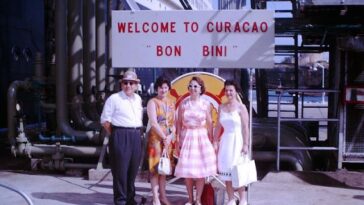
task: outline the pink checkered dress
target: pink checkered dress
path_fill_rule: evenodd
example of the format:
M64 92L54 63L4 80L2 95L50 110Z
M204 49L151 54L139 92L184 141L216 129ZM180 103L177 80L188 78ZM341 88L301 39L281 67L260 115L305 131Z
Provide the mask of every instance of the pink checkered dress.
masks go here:
M191 178L201 178L209 176L216 175L217 170L216 161L216 157L213 146L209 140L207 131L206 126L206 117L207 111L209 104L206 100L200 99L197 104L192 105L190 100L186 99L181 105L180 109L185 109L182 118L182 124L183 122L182 130L180 134L180 139L182 144L178 161L175 172L176 177Z

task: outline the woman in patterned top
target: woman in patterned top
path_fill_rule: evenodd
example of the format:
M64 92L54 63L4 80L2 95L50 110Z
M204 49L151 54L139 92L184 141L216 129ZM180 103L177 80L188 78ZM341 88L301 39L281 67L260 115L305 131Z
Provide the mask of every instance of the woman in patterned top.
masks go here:
M175 109L175 105L173 101L167 98L167 95L169 91L171 86L169 81L165 78L161 76L156 81L154 88L157 92L157 96L148 101L147 108L147 112L149 120L149 124L151 128L149 134L147 149L149 166L150 176L150 180L153 196L153 205L158 205L163 204L170 205L170 203L166 197L166 192L165 188L166 184L166 175L159 175L157 168L159 160L163 152L167 152L171 160L172 154L172 146L170 146L171 142L174 138L175 129L174 124Z

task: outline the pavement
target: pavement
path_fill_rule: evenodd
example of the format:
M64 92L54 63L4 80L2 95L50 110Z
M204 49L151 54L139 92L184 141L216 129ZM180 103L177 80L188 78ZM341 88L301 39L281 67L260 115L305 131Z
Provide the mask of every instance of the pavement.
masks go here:
M1 185L9 186L24 193L30 198L34 205L113 205L112 184L110 180L110 174L106 177L102 177L97 180L89 180L85 173L76 170L55 174L55 172L37 171L24 171L18 167L26 168L30 165L26 163L19 163L15 160L7 156L11 151L0 149L0 205L24 205L28 204L21 195L3 187ZM344 169L333 172L268 172L258 169L259 181L252 184L249 188L249 205L364 205L364 170L361 168L350 171ZM173 205L183 205L187 200L187 195L183 180L180 179L175 182L167 186L167 196ZM150 186L147 175L141 173L138 177L138 182L136 182L137 193L136 202L141 202L143 197L147 199L146 204L152 204L151 199ZM221 200L226 204L227 198L223 188L214 182L215 193L221 193L225 200ZM314 114L317 118L317 113L321 116L326 116L327 109L320 109L320 112L308 112L307 118ZM327 135L325 130L322 136ZM224 203L221 202L216 205L221 205Z
M364 205L364 172L341 170L334 172L269 172L260 180L249 187L249 204L254 205L342 205ZM36 171L3 171L0 171L0 184L5 184L23 192L31 199L34 205L113 205L112 182L108 180L103 179L96 181L88 180L84 176L75 174L68 176L64 174L53 174ZM167 192L169 200L175 205L183 205L187 200L186 190L182 180L179 180L167 186ZM27 205L26 201L18 194L0 186L0 205ZM137 201L141 202L143 196L148 200L145 204L151 204L150 185L147 181L142 179L136 183L137 191ZM227 199L225 194L225 205Z

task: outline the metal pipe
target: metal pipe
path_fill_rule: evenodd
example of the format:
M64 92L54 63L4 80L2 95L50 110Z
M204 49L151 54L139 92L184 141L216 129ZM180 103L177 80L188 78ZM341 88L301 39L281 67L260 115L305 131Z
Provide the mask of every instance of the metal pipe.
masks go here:
M75 163L67 162L63 160L59 161L58 160L54 160L48 161L50 160L43 160L41 159L37 161L39 163L40 161L41 168L45 169L47 168L51 170L64 170L68 168L71 169L91 169L96 167L96 164L87 164Z
M106 0L96 0L96 98L97 110L100 116L102 112L105 95L101 95L103 91L105 93L107 73L106 58L106 16Z
M73 129L67 121L68 111L66 106L67 102L67 92L66 88L67 82L67 67L68 63L67 54L67 45L64 43L67 42L67 25L66 21L67 13L67 1L57 0L56 3L56 30L55 34L56 38L56 103L57 107L56 111L57 117L57 123L58 131L70 136L74 136L77 138L82 138L91 140L95 140L98 133L93 131L78 131Z
M71 168L82 169L91 169L96 168L96 164L87 164L75 163L71 163L65 162L64 164L64 168L69 168L73 169Z
M340 90L338 89L278 89L281 91L285 93L294 93L292 92L303 93L307 92L310 93L320 93L324 92L335 93L340 93Z
M44 60L41 52L36 52L34 60L34 79L36 83L40 84L40 85L42 88L44 83L45 85L45 71ZM45 96L40 96L39 101L41 108L49 110L53 110L56 109L56 105L53 103L48 103L43 100L44 99L43 97ZM37 91L41 93L43 92L41 91Z
M55 110L56 108L56 104L52 103L48 103L42 100L41 99L40 104L41 108L49 110Z
M292 154L285 152L281 152L280 155L280 159L281 163L283 161L289 163L297 171L304 171L303 166L294 154ZM270 162L275 162L276 160L276 152L264 151L255 151L254 154L254 158L256 161L265 162L269 161Z
M93 130L101 130L102 127L100 121L93 121L88 118L83 111L83 107L84 103L82 96L78 95L73 97L71 107L71 116L72 118L78 126L83 126L81 127L87 128Z
M23 197L29 205L33 205L33 202L32 201L23 191L19 190L16 189L8 185L7 185L0 183L0 186L15 192L22 196Z
M252 155L252 145L253 127L253 123L252 121L253 117L252 113L253 109L253 70L251 67L249 70L249 107L249 144L249 148L248 155L250 158L250 160L253 156ZM248 185L247 188L247 203L249 203L250 199L250 185Z
M279 171L280 169L280 155L281 137L281 107L280 102L281 104L281 98L282 92L279 92L278 98L277 111L277 141L276 156L277 154L276 163L276 170Z
M78 94L82 93L77 89L83 84L83 80L82 76L84 73L83 67L84 69L82 58L83 60L83 30L82 19L83 21L82 12L82 1L79 0L69 1L68 9L69 11L68 19L69 27L68 31L69 45L69 61L70 77L71 81L69 84L69 92L70 90L69 99L73 98L72 99L71 108L71 119L77 124L75 125L84 128L94 130L99 130L101 127L99 121L93 121L88 118L85 113L83 108L84 102L83 98Z
M39 140L43 142L76 142L76 138L73 136L64 136L66 135L60 136L51 135L53 136L45 136L41 134L39 134L38 137Z
M83 24L84 30L84 34L83 45L84 50L83 55L84 64L83 69L83 93L85 105L85 112L88 117L92 120L97 121L100 119L100 115L97 110L96 93L96 33L96 29L95 6L96 0L89 0L84 3L84 26Z
M73 0L69 1L68 8L68 54L69 58L70 80L69 87L70 93L69 97L73 97L73 96L77 95L76 88L82 84L83 67L83 63L82 59L83 53L82 45L83 39L82 14L82 0Z
M58 145L60 146L55 145L35 144L30 146L30 153L32 157L38 157L46 155L55 154L60 149L62 153L66 156L73 157L97 157L100 155L102 147L90 147L78 146ZM21 155L22 153L21 152L17 152L17 154Z
M35 54L34 63L34 79L38 81L43 81L45 76L44 75L45 71L44 70L44 66L42 54L40 52L36 52Z
M16 110L15 106L16 106L17 93L19 89L30 89L32 84L28 81L13 81L10 85L8 89L7 98L7 114L8 134L8 139L11 146L15 146L15 139L16 135L15 131L16 125L16 120L15 118L16 114Z
M111 0L107 0L107 4L106 29L106 35L107 41L106 39L107 46L106 44L107 50L106 55L107 63L106 80L105 78L106 84L106 90L105 88L106 94L109 94L111 90L112 91L116 91L119 89L116 89L117 85L117 84L114 79L113 79L108 76L112 76L114 71L114 69L112 69L112 54L111 56L112 50L112 39L111 20L111 11L113 10L117 10L113 4L111 3L115 2Z
M105 89L106 67L106 23L105 8L106 10L105 0L96 0L97 5L96 6L96 60L96 88L97 88L96 92L97 100L99 100L100 91L102 91Z

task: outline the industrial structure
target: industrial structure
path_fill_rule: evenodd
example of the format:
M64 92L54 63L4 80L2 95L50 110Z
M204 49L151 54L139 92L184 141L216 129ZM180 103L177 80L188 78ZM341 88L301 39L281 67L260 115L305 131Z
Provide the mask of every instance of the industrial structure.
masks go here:
M163 10L190 9L195 10L212 9L212 1L172 0L124 0L120 1L94 0L68 0L28 1L24 0L0 3L0 77L2 97L0 103L1 145L15 157L26 157L32 159L33 167L61 170L69 168L100 168L107 167L107 140L99 122L99 118L105 98L119 89L117 82L125 69L111 68L110 46L110 28L111 10ZM289 43L276 44L275 49L277 59L274 70L254 69L254 81L256 105L253 121L253 157L259 162L270 165L272 169L315 170L329 170L341 168L346 164L364 163L364 129L363 125L364 113L364 62L362 57L364 52L364 1L327 0L323 1L307 0L270 1L265 0L250 0L251 9L275 9L275 38ZM140 89L140 93L145 101L153 94L148 88L158 74L163 73L173 78L187 72L196 71L212 72L221 76L240 80L243 90L245 104L247 98L249 77L248 70L240 70L177 68L163 70L158 68L135 68L143 83ZM218 9L239 9L247 5L245 1L220 1ZM306 117L306 110L318 109L326 109L327 115L323 117ZM304 57L327 52L329 58L301 63ZM318 95L325 102L318 105L307 104L307 98Z

